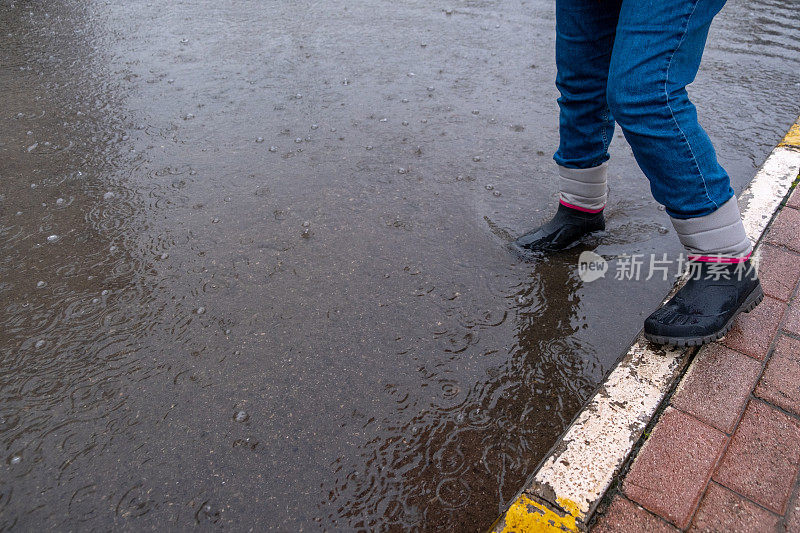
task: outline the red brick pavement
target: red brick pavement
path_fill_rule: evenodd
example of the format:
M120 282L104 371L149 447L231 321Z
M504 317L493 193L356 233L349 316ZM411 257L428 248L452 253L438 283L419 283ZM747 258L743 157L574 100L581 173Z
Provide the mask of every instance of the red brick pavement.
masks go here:
M760 277L767 297L753 312L739 317L732 331L724 339L700 350L607 506L599 513L592 529L603 532L665 531L800 532L800 192L795 191L768 231L761 249Z

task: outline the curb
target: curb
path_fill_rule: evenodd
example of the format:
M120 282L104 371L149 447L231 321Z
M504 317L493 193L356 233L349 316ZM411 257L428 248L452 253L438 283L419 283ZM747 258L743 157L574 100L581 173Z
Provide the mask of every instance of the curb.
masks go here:
M542 531L585 531L591 517L664 398L686 367L696 348L668 349L649 344L640 334L616 367L608 376L540 464L527 485L516 497L508 509L491 527L491 532L500 533ZM771 220L784 201L800 171L800 116L768 157L739 199L745 229L752 242L757 243ZM679 279L665 301L683 284Z

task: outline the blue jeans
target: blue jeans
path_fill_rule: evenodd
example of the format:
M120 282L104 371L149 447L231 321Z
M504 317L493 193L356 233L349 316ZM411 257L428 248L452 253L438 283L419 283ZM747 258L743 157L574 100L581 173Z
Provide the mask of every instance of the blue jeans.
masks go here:
M649 180L653 196L674 219L689 219L713 213L735 195L728 175L719 163L710 139L698 122L695 108L689 100L685 87L693 81L697 73L712 19L724 6L726 0L556 0L556 57L558 72L556 83L560 93L560 146L554 157L558 164L569 169L590 169L609 159L608 148L617 122L632 148L637 162Z

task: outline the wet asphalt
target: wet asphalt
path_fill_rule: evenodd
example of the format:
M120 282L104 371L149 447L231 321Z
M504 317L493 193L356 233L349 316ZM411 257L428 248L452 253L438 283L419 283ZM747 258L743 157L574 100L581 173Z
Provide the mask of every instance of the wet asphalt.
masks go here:
M624 351L672 283L666 279L616 280L614 274L624 254L679 254L679 245L619 132L613 144L607 231L575 250L533 263L521 263L504 250L508 239L541 223L555 210L557 125L552 0L422 2L200 0L189 2L0 0L0 530L51 528L78 530L110 529L437 530L475 531L490 525ZM793 0L734 0L716 20L699 77L689 90L738 193L800 112L800 34ZM576 272L578 253L591 248L611 261L606 278L583 284Z

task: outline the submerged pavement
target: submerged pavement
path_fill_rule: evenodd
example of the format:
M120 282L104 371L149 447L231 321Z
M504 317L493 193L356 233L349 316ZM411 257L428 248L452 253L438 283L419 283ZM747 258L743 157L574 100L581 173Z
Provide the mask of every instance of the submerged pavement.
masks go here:
M0 358L0 528L225 527L287 530L376 528L469 529L489 526L623 352L672 280L582 282L575 273L578 251L535 264L520 264L504 251L504 241L542 221L555 208L557 179L550 158L557 141L553 54L553 6L551 1L463 2L445 6L421 2L212 2L174 3L69 1L56 4L0 0ZM716 23L693 97L738 191L742 189L796 114L800 49L792 1L731 2ZM624 254L680 251L620 135L614 140L608 232L596 250L612 261Z

